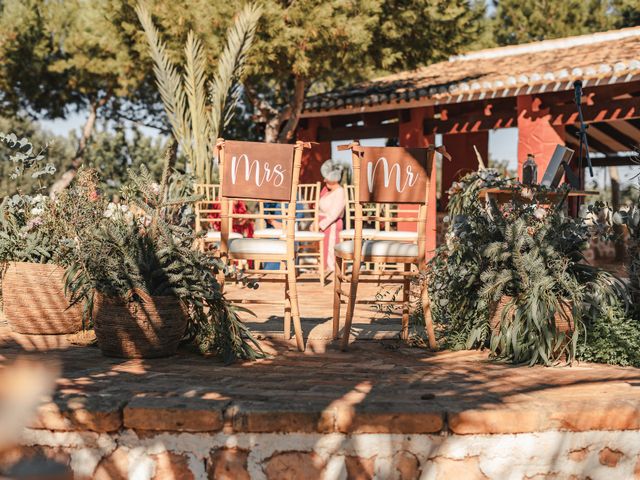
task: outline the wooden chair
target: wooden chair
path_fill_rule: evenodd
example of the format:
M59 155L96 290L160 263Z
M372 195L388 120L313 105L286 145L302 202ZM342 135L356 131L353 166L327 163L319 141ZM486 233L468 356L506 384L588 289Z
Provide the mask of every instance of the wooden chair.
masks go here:
M415 217L419 215L419 205L386 204L384 207L384 214L388 217L393 217L397 220L384 223L384 228L379 230L372 236L373 240L387 240L417 243L418 239L418 230L402 231L397 228L399 223L404 222L404 217ZM395 223L396 229L392 228ZM362 213L366 216L366 211Z
M295 144L272 144L253 142L225 141L219 138L217 146L222 181L220 194L222 206L222 232L220 246L220 257L227 262L238 260L253 260L256 267L243 271L247 275L269 275L260 281L274 281L284 283L284 301L263 299L249 301L245 299L227 299L233 303L284 304L284 338L289 341L292 319L298 350L305 351L299 312L295 263L295 237L296 196L303 149L311 146L300 141ZM259 220L276 220L283 223L284 238L231 238L230 233L231 220L236 218ZM231 202L235 199L266 201L289 204L285 212L265 214L257 213L232 213ZM280 262L281 270L264 270L259 267L260 262ZM224 278L221 272L220 279L224 285Z
M336 264L334 287L333 336L336 340L339 335L341 303L347 303L346 317L341 346L344 351L348 348L352 322L356 303L366 304L379 303L375 300L357 300L357 289L360 282L379 282L383 275L385 283L402 284L402 300L386 300L388 304L402 303L402 325L401 336L405 341L408 337L410 290L411 282L426 265L426 224L430 182L430 174L436 148L362 147L356 142L338 149L352 149L355 194L354 239L339 243L335 249ZM363 240L363 225L364 221L371 222L417 222L418 243L392 240ZM416 217L378 216L363 215L363 205L368 203L385 204L419 204L419 209ZM426 285L420 295L425 316L426 330L431 348L437 348L431 316L430 302ZM402 271L360 271L363 261L378 264L394 263L403 265ZM351 273L347 272L344 264L349 261L353 262ZM375 167L382 161L387 162L388 169ZM401 191L396 190L396 174L402 186ZM349 291L343 291L343 283L349 283ZM393 180L384 177L386 170Z
M296 266L296 270L312 268L317 271L321 285L324 285L325 278L324 255L324 233L319 231L319 204L321 188L321 182L309 184L299 184L296 197L296 221L295 239L297 247L297 256L299 260ZM281 228L267 228L265 224L263 228L257 229L254 233L254 238L284 238L284 234ZM262 214L269 214L278 213L276 209L261 202L259 207ZM303 259L315 259L315 263L308 264L299 262ZM283 215L285 203L280 204Z
M221 216L220 185L216 184L195 184L196 195L203 197L195 203L195 229L196 233L206 232L203 236L198 239L198 247L200 251L204 252L212 250L212 245L217 247L221 238ZM241 234L233 232L230 224L230 238L242 238Z
M356 205L356 190L355 185L346 185L345 187L347 196L345 214L345 228L339 232L339 238L341 241L348 240L353 240L355 231L354 229ZM373 224L373 228L363 228L363 238L368 239L372 239L375 235L381 231L381 226L379 221L375 221ZM365 215L380 217L381 215L381 205L373 205L370 204L361 206Z

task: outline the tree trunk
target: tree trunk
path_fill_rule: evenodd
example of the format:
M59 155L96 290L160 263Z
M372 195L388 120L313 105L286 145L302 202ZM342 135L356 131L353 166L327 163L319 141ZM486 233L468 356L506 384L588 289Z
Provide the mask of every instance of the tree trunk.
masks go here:
M266 122L265 127L265 143L277 143L279 135L280 119L280 115L274 115Z
M619 172L617 166L610 166L609 170L611 182L611 203L613 211L618 211L620 207L620 181ZM614 239L615 251L615 261L622 261L625 254L625 243L623 237L623 227L614 223L615 241Z
M91 103L88 117L83 128L82 134L79 140L78 147L70 166L68 170L62 174L60 178L54 182L50 189L50 195L52 199L71 184L83 162L83 155L88 141L93 131L97 117L97 111L106 101L106 97L99 101L95 101Z
M306 85L306 80L302 77L296 75L294 87L294 94L292 102L290 106L290 112L286 123L280 132L278 139L279 142L284 143L290 143L294 136L304 104Z

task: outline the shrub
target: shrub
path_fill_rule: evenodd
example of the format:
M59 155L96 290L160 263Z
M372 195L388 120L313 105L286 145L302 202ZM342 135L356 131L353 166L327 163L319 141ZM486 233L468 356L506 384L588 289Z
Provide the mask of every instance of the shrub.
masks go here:
M626 294L624 285L612 275L584 263L582 252L591 233L585 220L567 217L563 212L567 191L562 188L552 191L540 186L526 187L515 181L503 178L494 171L488 169L468 175L452 186L449 207L449 227L444 245L440 246L426 273L434 316L442 342L450 348L490 348L494 357L518 363L551 365L563 359L570 362L575 358L580 337L588 334L587 329L608 315L611 308L621 308ZM494 201L485 202L479 195L480 190L492 187L513 189L514 194L509 202L499 204ZM499 328L492 332L489 318L504 295L511 298L509 307L504 309ZM573 330L565 334L557 329L555 315L564 315L565 307L572 311Z

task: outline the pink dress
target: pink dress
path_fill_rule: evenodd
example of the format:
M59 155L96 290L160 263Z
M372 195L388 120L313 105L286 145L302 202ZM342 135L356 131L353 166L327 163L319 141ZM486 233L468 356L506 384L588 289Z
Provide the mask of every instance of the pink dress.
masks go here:
M324 234L324 264L327 271L330 272L334 270L335 261L334 256L334 248L339 240L339 233L343 228L343 222L342 218L344 214L346 203L346 196L345 191L341 186L333 190L329 190L325 185L320 194L319 209L319 228Z

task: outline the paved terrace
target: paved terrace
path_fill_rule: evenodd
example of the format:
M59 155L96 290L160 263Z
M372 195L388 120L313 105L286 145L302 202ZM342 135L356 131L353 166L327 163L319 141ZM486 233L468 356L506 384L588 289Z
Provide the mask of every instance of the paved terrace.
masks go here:
M21 446L0 456L0 472L21 457L44 456L70 466L77 478L180 479L184 478L333 479L358 478L464 478L640 478L640 370L583 364L570 368L516 367L489 361L485 352L432 352L401 346L394 340L356 342L347 354L316 338L302 354L275 338L263 340L272 357L258 362L227 366L184 349L174 358L151 360L124 360L104 358L96 347L74 345L59 337L35 338L10 334L6 327L0 327L0 364L4 366L27 351L48 361L60 359L63 370L54 398L42 406L30 428L25 431ZM304 284L302 298L322 298L323 310L304 323L308 334L318 328L330 307L331 287L319 288L317 284ZM280 324L273 306L270 313L257 308L257 322ZM399 324L387 319L375 326L380 337L388 336ZM360 324L360 331L370 331L372 327ZM313 309L303 308L303 314L312 315Z

